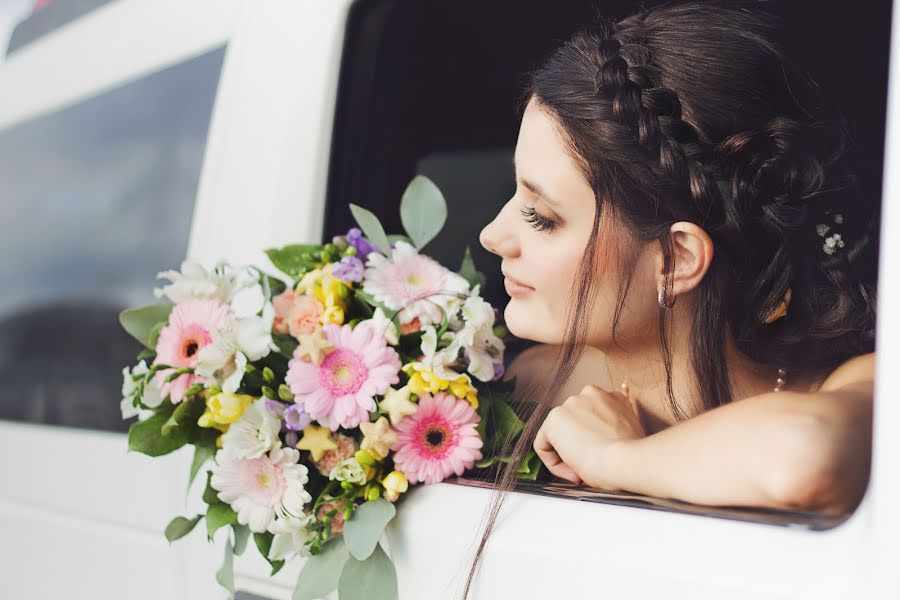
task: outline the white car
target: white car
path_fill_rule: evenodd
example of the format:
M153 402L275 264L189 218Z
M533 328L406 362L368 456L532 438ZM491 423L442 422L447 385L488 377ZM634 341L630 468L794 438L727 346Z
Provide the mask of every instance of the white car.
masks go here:
M267 265L262 249L287 243L320 241L352 226L349 201L378 213L389 229L399 230L397 206L404 185L418 172L435 179L450 203L449 225L426 251L449 265L471 244L477 265L488 275L487 299L503 305L498 263L478 246L477 234L513 190L512 154L517 128L513 107L520 75L589 13L590 3L493 0L58 0L32 14L14 32L0 74L0 532L0 597L31 599L206 599L226 596L213 577L222 559L223 538L212 547L199 529L170 547L161 532L172 517L198 507L200 489L186 489L190 456L183 450L159 460L129 453L119 412L120 371L138 351L113 318L120 308L150 301L155 272L177 267L183 257ZM846 520L775 511L729 510L544 483L525 484L508 499L475 582L472 599L635 598L786 599L899 598L900 583L894 571L900 551L900 409L900 310L900 269L900 235L881 235L874 451L869 489L860 507ZM890 200L900 193L900 27L890 31L890 2L876 9L820 3L811 17L797 4L784 9L796 19L799 43L822 53L869 137L862 140L873 179L885 175L873 191ZM386 533L403 600L457 599L491 492L477 481L462 479L414 489ZM301 564L298 560L272 578L265 560L249 550L235 562L238 598L289 599ZM900 231L900 203L884 201L882 232ZM618 12L634 2L610 2Z

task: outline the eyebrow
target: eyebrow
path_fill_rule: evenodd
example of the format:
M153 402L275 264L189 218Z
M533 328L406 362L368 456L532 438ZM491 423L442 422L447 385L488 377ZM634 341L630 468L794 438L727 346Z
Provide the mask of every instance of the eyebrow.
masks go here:
M560 208L560 203L552 199L540 185L536 183L523 179L521 179L522 184L533 193L538 196L549 205L558 209ZM518 179L515 157L513 159L513 163L514 175L515 173Z

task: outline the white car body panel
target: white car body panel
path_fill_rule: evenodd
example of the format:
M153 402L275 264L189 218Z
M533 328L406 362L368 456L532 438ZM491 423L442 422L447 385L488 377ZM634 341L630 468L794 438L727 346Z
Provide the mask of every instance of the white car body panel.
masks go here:
M212 119L191 231L189 256L208 262L222 258L241 263L267 264L262 249L287 243L316 241L323 226L327 170L346 21L353 0L119 0L14 53L0 68L0 129L63 106L228 42L228 46ZM898 598L900 590L893 563L900 554L900 440L893 430L900 421L900 403L893 400L900 385L900 344L900 268L900 237L888 234L900 228L900 187L900 44L896 24L892 34L881 246L875 431L871 484L862 505L847 521L832 529L817 531L519 493L509 496L477 578L472 598L574 598L578 597L780 599ZM187 494L188 448L158 460L128 452L125 435L0 421L0 527L5 533L0 562L4 598L224 598L213 577L222 559L224 533L208 546L202 526L170 546L161 533L172 516L194 514L201 507L198 485ZM490 493L485 489L445 483L412 490L384 537L398 569L401 599L453 599L464 577ZM237 589L267 598L289 599L303 561L296 560L273 578L253 547L235 561ZM108 39L107 45L85 43L86 39ZM59 56L67 57L66 69L59 69Z

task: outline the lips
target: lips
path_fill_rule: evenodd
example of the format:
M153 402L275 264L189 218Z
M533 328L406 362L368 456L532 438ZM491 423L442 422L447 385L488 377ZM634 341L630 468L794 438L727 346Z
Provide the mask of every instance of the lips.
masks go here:
M534 288L520 282L511 277L503 270L504 278L504 286L507 293L512 298L524 298L534 291Z
M504 277L512 283L520 287L534 289L533 287L526 284L518 280L510 275L505 271L501 270Z

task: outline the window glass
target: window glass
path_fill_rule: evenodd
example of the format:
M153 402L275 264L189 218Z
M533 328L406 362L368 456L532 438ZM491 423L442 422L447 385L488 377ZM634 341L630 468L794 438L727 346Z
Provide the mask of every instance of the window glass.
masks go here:
M177 267L184 258L213 103L225 51L220 48L68 107L0 130L0 224L0 283L0 415L2 419L125 431L119 410L122 367L133 363L140 345L121 330L116 315L125 307L156 302L151 292L157 272Z

